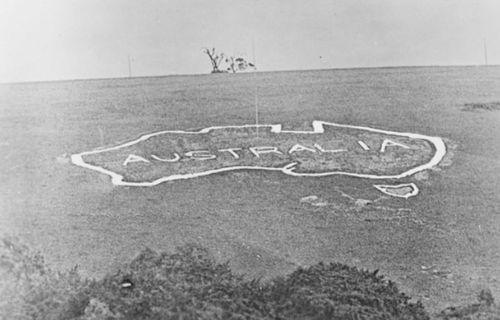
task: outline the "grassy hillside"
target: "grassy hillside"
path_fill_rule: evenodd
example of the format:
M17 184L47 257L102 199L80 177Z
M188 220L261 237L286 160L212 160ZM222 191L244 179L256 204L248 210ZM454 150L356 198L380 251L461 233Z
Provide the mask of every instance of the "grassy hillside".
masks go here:
M500 217L497 210L500 175L499 112L494 110L462 110L466 104L494 105L500 98L500 67L442 67L339 70L239 74L53 82L0 85L0 147L2 151L0 213L0 232L15 233L44 254L50 263L64 270L78 264L85 275L102 276L110 269L125 264L146 247L167 252L186 243L196 243L207 248L217 262L229 260L231 269L251 277L270 278L324 261L334 261L372 270L379 269L397 282L403 290L435 311L474 299L474 292L488 285L496 297L500 295L498 274L500 233ZM373 187L374 181L345 177L299 178L268 172L237 172L164 184L151 188L113 187L108 177L71 165L67 155L129 140L148 132L254 123L255 89L258 95L261 123L280 123L289 129L307 129L313 119L444 137L449 148L447 159L436 170L398 182L415 182L421 190L419 196L408 199L385 198ZM313 205L299 200L312 194L324 205Z

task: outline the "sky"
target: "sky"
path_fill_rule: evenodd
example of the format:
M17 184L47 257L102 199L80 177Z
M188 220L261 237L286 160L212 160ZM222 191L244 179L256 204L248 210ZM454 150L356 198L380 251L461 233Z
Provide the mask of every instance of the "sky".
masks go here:
M489 64L500 64L500 0L228 0L1 0L0 5L0 82L38 81L71 79L127 77L129 56L133 76L210 73L210 63L202 50L206 47L212 47L231 55L244 56L255 61L259 71L395 66L440 65L477 65L485 63L484 46L486 41Z

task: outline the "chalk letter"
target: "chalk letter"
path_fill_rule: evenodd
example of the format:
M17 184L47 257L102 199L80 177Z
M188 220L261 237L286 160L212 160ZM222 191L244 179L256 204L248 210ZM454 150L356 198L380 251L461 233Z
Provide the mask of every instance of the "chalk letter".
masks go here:
M296 145L292 146L288 152L290 154L294 152L303 151L309 151L315 153L316 151L316 150L304 146L299 144L294 144Z
M217 151L222 152L229 152L235 159L239 159L239 156L235 151L241 150L241 148L229 148L227 149L221 149Z
M284 154L275 147L271 147L263 146L261 147L251 147L249 148L250 150L256 157L260 158L260 154L271 153Z
M175 155L173 159L169 159L161 158L155 155L152 155L151 157L156 160L163 162L176 162L180 160L180 158L179 154L175 153L173 154Z
M400 143L392 141L393 140L385 139L382 144L381 147L380 152L384 153L386 148L386 147L391 146L398 146L402 147L406 149L409 149L409 147Z
M150 163L150 161L144 158L133 154L129 154L129 155L125 161L123 163L124 166L126 166L129 164L127 163L137 162L141 162Z
M358 143L365 151L369 151L370 149L367 144L362 141L358 141Z
M346 149L342 149L326 150L324 149L318 144L313 145L319 150L319 151L325 153L323 152L335 153L348 151Z
M192 151L188 152L184 155L188 156L186 157L190 157L194 160L205 160L216 159L216 156L212 154L211 154L206 150L200 150L198 151Z

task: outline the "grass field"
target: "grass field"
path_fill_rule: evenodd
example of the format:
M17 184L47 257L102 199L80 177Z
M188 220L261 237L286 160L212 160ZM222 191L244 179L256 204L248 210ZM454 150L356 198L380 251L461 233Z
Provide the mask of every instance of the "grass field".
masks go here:
M489 287L496 299L500 299L500 217L498 192L500 188L500 112L494 108L463 110L466 104L491 104L500 101L500 67L433 67L337 70L186 76L12 84L0 84L0 176L0 233L17 235L44 254L52 265L66 269L77 264L86 275L98 277L130 260L144 247L167 251L186 243L196 243L207 248L218 262L229 260L232 269L247 276L268 278L289 273L299 266L308 266L320 261L344 263L362 268L377 269L396 282L401 289L424 304L431 311L472 300L481 289ZM135 139L142 134L163 130L183 130L217 126L250 124L254 122L254 90L258 92L260 123L281 124L287 129L309 129L313 119L442 137L448 146L447 158L435 169L397 182L418 184L420 194L407 200L385 197L373 187L374 181L349 177L300 178L283 175L278 172L240 171L160 184L152 188L114 187L107 176L72 165L68 155ZM303 197L315 195L319 202L300 202Z

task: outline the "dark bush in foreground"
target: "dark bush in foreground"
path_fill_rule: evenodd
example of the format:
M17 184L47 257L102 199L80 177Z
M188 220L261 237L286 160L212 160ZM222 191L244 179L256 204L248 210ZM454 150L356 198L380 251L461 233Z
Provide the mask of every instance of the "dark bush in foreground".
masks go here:
M263 319L428 319L421 305L408 303L408 297L400 293L393 283L385 281L374 273L362 271L340 264L319 264L306 269L299 269L286 277L277 279L265 284L255 281L246 281L232 273L226 264L216 264L207 255L205 250L195 247L184 247L174 254L157 254L148 250L139 255L127 268L95 284L89 296L106 305L110 312L126 319L156 319L175 318L181 314L189 318L214 319L244 319L248 318Z
M340 264L319 264L306 268L300 268L287 276L265 283L257 281L247 281L231 272L227 264L216 264L204 249L193 246L183 247L173 254L159 254L150 250L145 250L123 269L98 281L81 280L76 270L64 273L55 272L47 268L40 256L30 254L27 248L5 239L0 246L2 276L0 294L4 298L0 307L0 317L7 319L429 319L422 305L409 303L409 298L400 292L392 282L386 281L375 272L362 271Z

